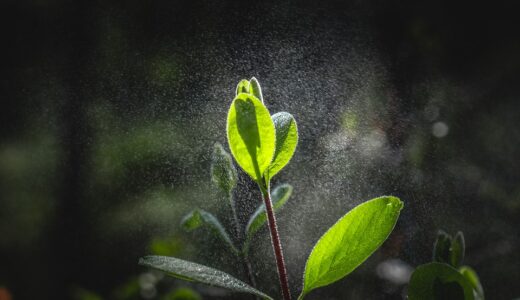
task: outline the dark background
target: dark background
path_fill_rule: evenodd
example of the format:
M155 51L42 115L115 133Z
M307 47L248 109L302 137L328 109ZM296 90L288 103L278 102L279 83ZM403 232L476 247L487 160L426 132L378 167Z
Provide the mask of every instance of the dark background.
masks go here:
M294 295L301 287L301 273L310 248L324 230L354 205L383 193L401 197L406 205L398 225L387 244L348 278L310 295L308 299L402 299L406 285L385 280L375 271L380 263L393 258L410 267L428 262L437 229L465 232L467 247L466 262L477 270L489 299L510 299L520 296L520 159L520 26L513 2L395 1L157 1L65 1L60 0L6 1L0 5L0 121L0 287L9 290L14 299L158 299L184 285L208 298L246 297L168 279L137 266L137 257L150 253L173 255L215 266L245 280L244 274L236 271L226 249L209 235L194 236L177 229L181 216L195 206L214 211L229 226L228 209L213 191L208 174L213 142L225 143L225 115L238 80L256 75L262 85L270 112L289 110L299 122L300 142L294 159L278 180L295 186L293 198L278 216ZM261 289L276 297L279 292L268 236L265 231L258 239L253 259ZM237 192L243 224L257 204L258 194L247 191L255 186L243 175Z

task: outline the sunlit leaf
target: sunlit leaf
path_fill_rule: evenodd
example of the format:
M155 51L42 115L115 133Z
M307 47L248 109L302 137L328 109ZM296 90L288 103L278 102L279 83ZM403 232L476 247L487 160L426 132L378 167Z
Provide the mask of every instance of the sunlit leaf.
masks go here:
M285 167L292 157L295 151L298 141L298 132L296 122L293 116L286 112L280 112L272 115L273 122L275 126L276 136L276 146L273 160L266 172L266 177L268 180L278 173L281 169Z
M445 232L441 230L440 229L437 235L437 238L434 244L433 255L433 261L435 262L448 263L449 265L450 257L450 251L452 240L451 236Z
M412 275L408 288L408 299L413 300L425 300L448 299L456 299L473 300L474 298L472 286L464 276L455 269L447 264L434 262L417 267L417 268Z
M247 238L250 238L266 223L267 219L265 204L261 204L257 209L250 219L248 223L246 228ZM275 211L281 208L287 201L290 197L292 193L293 187L288 184L283 184L276 187L271 193L271 198L273 203L273 207Z
M471 267L467 266L462 266L459 270L459 271L467 280L470 283L474 290L475 299L478 300L483 300L485 299L484 292L483 288L480 282L480 280L477 274Z
M221 224L219 220L212 214L204 210L200 209L194 209L185 216L181 221L181 225L184 229L188 231L192 231L199 228L203 226L211 230L210 231L224 241L233 251L233 252L238 253L238 251L227 233L225 229Z
M216 143L214 146L211 168L211 177L214 184L222 190L225 194L230 194L233 189L236 185L237 179L237 173L235 167L233 166L232 159L228 152L226 152L220 143Z
M275 128L269 112L259 99L249 94L241 93L233 100L228 114L227 125L227 135L230 148L234 158L243 170L252 177L255 181L260 182L263 174L272 161L275 149Z
M253 294L264 299L272 299L272 298L241 281L224 272L202 265L172 257L156 256L147 256L139 259L139 263L140 265L153 268L162 271L171 276L185 280L198 282L214 286L225 288L233 291Z
M392 231L396 223L403 205L402 201L395 197L389 196L384 196L367 201L357 206L340 219L318 240L307 261L304 276L304 287L299 299L301 299L313 289L328 285L348 275L369 257L375 251L380 247Z
M258 81L255 77L252 77L249 83L249 93L253 95L257 98L263 103L264 103L264 101L260 85Z
M248 80L244 79L242 79L238 84L236 90L236 94L238 97L238 94L243 93L249 94L249 88L250 84Z
M463 262L465 253L465 243L463 234L459 231L455 236L452 241L450 249L450 264L454 267L456 268L460 267Z

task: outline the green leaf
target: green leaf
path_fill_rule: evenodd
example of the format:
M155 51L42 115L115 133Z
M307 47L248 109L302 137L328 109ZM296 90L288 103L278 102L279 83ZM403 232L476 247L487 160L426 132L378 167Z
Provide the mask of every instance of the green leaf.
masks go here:
M221 190L228 195L232 192L233 188L236 186L237 178L237 173L235 167L233 166L232 159L228 152L226 152L220 143L215 143L214 148L211 167L211 177L214 184Z
M240 93L233 101L229 110L227 122L227 135L230 148L235 159L242 169L257 182L261 182L262 176L271 163L275 149L275 130L273 122L267 109L258 98L248 94Z
M241 93L245 93L249 94L249 88L250 84L248 80L244 79L242 79L238 84L236 90L236 95L239 96L237 95Z
M252 77L249 83L249 93L253 95L257 98L263 103L264 103L264 101L260 85L258 81L255 77Z
M250 218L246 228L247 238L249 239L266 223L267 219L265 204L261 204ZM276 211L282 207L285 204L292 194L293 188L290 184L283 184L276 187L271 193L271 197L273 204L274 210Z
M440 229L437 235L437 238L434 244L433 255L433 261L436 262L445 263L449 263L450 259L450 250L452 241L452 237L448 234L445 232L441 230Z
M241 281L224 272L202 265L172 257L158 256L146 256L139 259L139 265L153 268L162 271L171 276L185 280L198 282L214 286L225 288L233 291L253 294L264 299L272 299L272 298Z
M273 115L272 117L276 133L276 146L273 160L266 172L266 179L269 180L288 164L294 153L298 142L298 132L296 122L293 116L286 112L280 112Z
M304 287L299 299L301 299L313 289L331 284L349 274L368 258L373 252L379 248L393 230L403 206L403 202L393 196L384 196L362 203L353 209L340 219L318 240L307 261L304 276Z
M459 270L459 271L467 280L470 283L474 290L475 298L477 300L483 300L485 299L484 292L483 288L481 284L478 276L476 272L471 267L467 266L462 266Z
M186 231L190 232L194 230L203 227L207 227L214 234L224 241L231 249L235 254L238 254L238 251L227 233L225 229L216 217L212 214L204 210L200 209L194 209L185 216L181 221L181 225Z
M455 236L452 241L450 249L450 264L455 268L457 268L461 266L463 262L465 253L465 243L463 233L459 231Z
M473 290L470 283L469 283L464 276L455 269L447 264L434 262L417 267L417 268L412 275L408 289L408 300L424 300L447 299L457 299L472 300L474 299Z

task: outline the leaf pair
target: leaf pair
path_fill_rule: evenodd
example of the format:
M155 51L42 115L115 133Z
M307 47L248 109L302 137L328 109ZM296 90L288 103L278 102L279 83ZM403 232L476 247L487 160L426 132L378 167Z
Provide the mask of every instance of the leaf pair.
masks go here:
M267 182L286 165L293 155L298 141L298 135L296 122L291 114L283 112L271 116L266 106L264 105L260 86L254 77L250 81L242 80L237 87L237 94L230 107L227 120L227 135L230 148L233 156L242 169L258 183Z
M403 205L397 197L385 196L362 203L353 209L340 219L318 240L307 261L304 276L304 287L299 298L300 299L316 288L328 285L348 275L367 259L373 252L377 250L390 234L396 223ZM141 259L139 263L165 272L172 276L186 280L194 281L226 288L240 292L252 293L265 299L271 299L270 297L226 273L201 265L171 257L148 256ZM251 224L259 224L258 218L253 218L248 227L252 231L259 226ZM288 201L282 197L277 203ZM202 216L201 220L205 220Z
M463 234L459 231L454 237L452 237L444 231L439 231L436 241L434 245L433 256L433 261L448 264L457 269L463 263L465 251L465 243Z
M219 237L236 255L240 254L228 234L224 227L214 215L202 209L194 209L183 218L180 225L187 231L192 231L204 227L209 229L214 235ZM242 248L242 252L245 254L248 249L251 240L256 232L266 224L267 220L265 209L265 205L261 204L253 214L252 214L246 227L246 240ZM282 184L274 189L271 194L273 203L273 207L277 212L288 200L292 193L293 187L288 184Z
M412 275L409 285L409 300L430 299L445 299L484 300L484 292L477 274L470 266L462 266L465 253L465 243L463 234L460 231L453 237L443 231L439 231L434 245L433 254L433 263L422 265L417 268Z

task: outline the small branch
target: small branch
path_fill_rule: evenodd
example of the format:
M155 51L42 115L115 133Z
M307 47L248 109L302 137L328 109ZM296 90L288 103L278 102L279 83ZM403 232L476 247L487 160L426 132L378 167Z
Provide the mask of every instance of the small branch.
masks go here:
M257 287L256 282L250 261L249 260L248 255L247 253L239 252L239 256L242 258L245 269L246 272L249 280L249 283L255 288ZM229 200L233 215L235 226L236 235L239 240L241 239L242 233L240 229L240 225L239 223L237 211L235 206L236 204L234 201L232 192L230 192L229 195ZM257 298L258 300L258 297L254 297Z
M240 225L239 223L238 216L235 205L236 205L233 198L233 195L232 190L228 195L228 197L232 212L234 221L235 229L236 238L237 236L240 240L241 234Z
M271 237L274 253L276 259L277 267L282 294L284 300L291 300L290 289L289 289L287 273L281 244L280 240L275 216L270 195L269 189L264 187L260 186L263 196L263 200L265 204L268 221L268 226L270 231Z
M244 263L246 267L249 281L251 285L255 288L257 287L256 284L256 282L253 271L252 266L246 253L243 256ZM254 297L257 299L258 299L258 297Z

